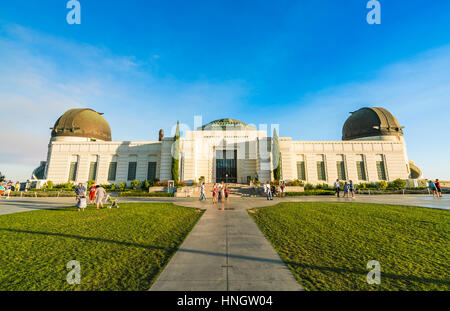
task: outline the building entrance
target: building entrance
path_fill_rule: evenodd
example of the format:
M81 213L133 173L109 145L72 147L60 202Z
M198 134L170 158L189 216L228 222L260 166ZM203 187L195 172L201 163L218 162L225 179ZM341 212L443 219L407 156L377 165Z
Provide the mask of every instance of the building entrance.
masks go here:
M237 150L217 150L216 153L216 182L220 183L220 182L224 181L226 183L237 183Z

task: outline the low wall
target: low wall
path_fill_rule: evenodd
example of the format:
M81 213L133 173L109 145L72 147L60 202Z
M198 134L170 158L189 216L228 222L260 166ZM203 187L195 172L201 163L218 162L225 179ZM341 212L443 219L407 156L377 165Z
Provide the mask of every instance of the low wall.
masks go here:
M300 186L286 186L284 191L287 192L303 192L305 191L304 187Z

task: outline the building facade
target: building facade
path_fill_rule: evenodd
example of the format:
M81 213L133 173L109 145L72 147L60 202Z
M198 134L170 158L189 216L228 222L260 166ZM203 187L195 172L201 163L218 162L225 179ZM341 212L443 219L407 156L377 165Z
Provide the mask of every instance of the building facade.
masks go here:
M407 154L402 128L396 118L386 110L381 108L362 108L351 115L343 126L343 141L294 141L288 137L276 138L280 157L276 156L274 147L275 139L268 136L267 132L233 119L221 119L187 132L180 140L180 179L188 183L198 182L200 178L209 183L223 181L235 183L245 183L257 174L260 181L272 180L274 166L281 165L281 180L300 180L311 184L325 183L332 184L336 180L352 180L356 183L365 182L392 181L396 179L407 179L418 173L412 170ZM160 137L159 141L137 142L115 142L111 140L111 129L102 115L90 109L72 109L59 118L52 130L47 159L34 173L33 177L42 181L50 180L57 184L69 182L84 183L91 179L100 184L150 180L171 181L172 153L175 138Z

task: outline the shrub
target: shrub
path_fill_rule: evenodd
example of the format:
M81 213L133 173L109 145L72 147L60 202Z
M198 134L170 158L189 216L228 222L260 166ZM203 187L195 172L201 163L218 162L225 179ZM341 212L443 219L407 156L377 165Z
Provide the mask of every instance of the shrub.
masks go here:
M118 186L120 191L124 191L126 187L126 183L124 182L120 182Z
M115 191L117 187L118 186L114 183L110 185L110 191Z
M174 195L173 193L163 192L150 192L152 193L141 191L126 191L119 193L119 197L173 197Z
M305 190L313 190L314 188L314 187L311 183L307 183L305 186Z
M397 179L392 182L392 185L395 190L396 189L404 189L406 185L406 181L405 181L401 179Z
M87 184L87 188L89 189L92 185L96 185L96 181L94 180L89 180Z
M146 179L143 183L142 181L141 187L143 190L148 191L151 186L151 182L147 180Z
M286 186L304 186L304 182L299 180L300 179L297 179L293 181L286 182Z
M139 180L133 180L131 183L131 189L136 190L139 186L141 183Z
M54 183L52 181L48 181L44 184L43 188L46 190L52 190L54 187Z
M186 187L186 183L182 181L178 181L176 182L175 183L175 187L178 188Z
M205 176L200 176L199 181L201 183L205 181Z
M377 183L377 185L378 189L382 190L386 190L388 186L388 183L385 181L381 181Z

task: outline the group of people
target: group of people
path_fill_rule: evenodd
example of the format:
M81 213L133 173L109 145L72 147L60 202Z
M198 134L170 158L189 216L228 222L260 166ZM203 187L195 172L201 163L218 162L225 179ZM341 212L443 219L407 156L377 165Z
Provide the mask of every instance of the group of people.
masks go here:
M90 204L96 204L98 210L103 207L104 201L106 204L107 196L106 190L102 186L98 185L92 185L89 189L89 198ZM87 206L87 191L83 184L79 183L75 190L77 202L78 211L84 210Z
M280 181L278 188L274 183L268 181L263 185L264 195L265 195L267 200L273 200L273 197L276 196L282 196L284 192L285 188L285 183L284 181Z
M212 200L213 204L215 204L221 202L228 201L229 199L230 190L228 186L222 181L222 182L218 184L216 182L213 186L212 193ZM205 184L204 181L201 186L201 192L200 201L205 200L207 200Z
M355 196L356 190L355 186L352 180L348 181L350 182L345 181L343 185L343 189L342 189L344 193L343 196L345 198L350 198L350 195L353 199L357 198ZM336 180L335 184L334 182L334 187L336 195L339 199L340 195L341 189L341 184L339 180Z
M13 191L17 192L20 191L20 186L21 188L20 182L16 182L16 184L15 184L11 181L7 182L1 182L0 185L0 200L3 196L5 199L9 199L10 197L11 192Z
M433 198L441 198L442 196L442 192L441 185L438 178L434 181L430 180L429 182L429 186L430 190L433 194Z

